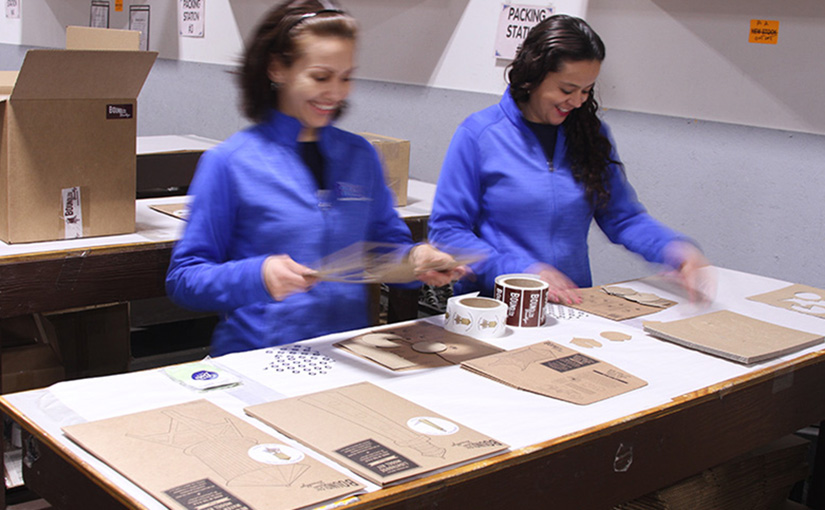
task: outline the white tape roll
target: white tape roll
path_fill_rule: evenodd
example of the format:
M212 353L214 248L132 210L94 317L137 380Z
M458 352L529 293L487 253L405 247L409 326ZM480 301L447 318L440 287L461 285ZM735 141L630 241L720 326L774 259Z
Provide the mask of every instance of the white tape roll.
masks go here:
M506 320L507 325L518 327L535 327L542 326L546 320L546 304L549 285L534 274L507 274L498 276L495 280L495 298L505 304L507 309Z
M444 326L448 331L473 337L478 339L500 337L506 332L505 324L507 309L505 304L494 299L472 295L462 295L448 298Z

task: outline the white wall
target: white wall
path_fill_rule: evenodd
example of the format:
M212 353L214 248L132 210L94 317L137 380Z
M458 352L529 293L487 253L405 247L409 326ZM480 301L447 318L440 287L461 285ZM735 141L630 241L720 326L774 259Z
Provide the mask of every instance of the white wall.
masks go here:
M799 0L780 2L772 0L590 0L587 17L607 45L607 55L599 81L601 104L611 108L814 133L825 134L825 102L821 98L821 84L825 79L825 66L822 62L821 48L825 48L825 3L820 0ZM778 45L748 43L751 19L779 20Z
M359 76L363 78L461 90L500 93L504 88L503 69L506 62L497 62L494 53L495 32L504 1L496 0L341 0L342 5L358 19L362 29L359 58ZM159 51L159 57L193 62L232 65L237 62L243 48L243 41L254 28L258 20L275 2L271 0L209 0L205 2L205 36L201 38L177 37L177 0L140 0L141 4L150 5L150 49ZM0 43L34 46L64 47L66 25L88 25L90 0L24 0L20 21L0 17ZM583 16L589 0L518 0L519 4L543 6L553 5L557 11ZM110 28L128 28L128 0L122 12L114 12L114 1L110 13Z

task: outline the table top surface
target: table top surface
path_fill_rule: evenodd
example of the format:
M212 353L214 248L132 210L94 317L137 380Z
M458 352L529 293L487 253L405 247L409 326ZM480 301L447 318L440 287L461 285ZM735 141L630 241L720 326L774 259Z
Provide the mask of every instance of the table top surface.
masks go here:
M136 231L130 234L30 243L10 244L0 241L0 263L6 263L33 258L54 257L61 257L68 253L81 252L92 252L105 250L171 246L182 234L185 227L185 221L151 208L156 205L183 204L188 202L188 196L168 197L136 200ZM406 206L396 208L398 215L405 219L429 216L435 191L435 184L410 179L408 186L408 202Z
M456 367L393 372L332 346L334 342L354 336L360 332L347 332L284 346L228 355L212 359L213 363L241 377L244 383L236 388L200 393L173 382L161 369L58 383L48 388L2 396L0 406L89 469L114 483L138 504L150 508L165 508L145 492L63 436L60 427L204 398L281 438L275 431L245 415L242 409L251 405L367 380L425 407L510 445L509 456L528 455L531 451L614 427L633 417L645 416L708 394L708 389L746 383L751 379L804 362L825 362L825 345L820 344L773 360L746 366L650 337L641 330L641 320L673 320L725 309L790 328L825 335L825 320L750 300L746 297L787 287L787 282L715 267L719 286L716 300L709 306L692 305L674 284L655 276L621 284L641 292L651 292L677 302L676 306L648 316L619 323L557 305L548 306L549 322L541 328L509 328L504 336L486 341L508 350L547 340L559 343L616 366L648 382L645 387L591 405L581 406L514 389ZM284 353L332 367L323 374L297 370L280 370ZM599 336L603 331L617 331L632 336L628 342L610 342ZM600 339L601 347L583 348L570 343L574 337ZM443 316L421 319L441 326ZM379 487L359 478L373 492Z

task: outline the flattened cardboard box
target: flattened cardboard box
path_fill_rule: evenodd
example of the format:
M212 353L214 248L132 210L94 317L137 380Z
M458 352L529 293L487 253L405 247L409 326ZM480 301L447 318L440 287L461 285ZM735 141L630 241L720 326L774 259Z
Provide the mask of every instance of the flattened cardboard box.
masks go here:
M393 193L396 206L407 206L407 191L409 175L410 141L362 131L359 135L367 139L377 151L382 163L386 183Z
M454 333L436 325L425 322L417 322L412 324L381 329L339 342L334 345L392 370L406 370L452 366L467 360L502 352L502 349L471 337ZM425 347L438 346L443 348L429 349L416 347L423 344Z
M10 243L41 241L130 233L135 231L135 173L136 99L157 56L157 52L80 50L37 50L28 51L10 96L0 100L0 240Z
M784 327L725 310L722 310L686 319L675 320L670 322L648 321L643 323L644 330L654 336L690 348L742 363L749 364L774 358L797 351L822 342L823 336Z
M515 388L581 405L591 404L647 385L645 381L634 376L614 366L555 343L547 341L473 360L462 362L461 367Z
M309 506L336 499L360 490L363 486L345 475L296 449L205 400L198 401L92 422L64 427L63 431L71 439L171 508L189 510L213 508L284 510ZM210 506L218 501L225 501L224 506Z
M505 450L507 445L369 383L366 382L248 407L245 411L285 434L380 485L393 483Z

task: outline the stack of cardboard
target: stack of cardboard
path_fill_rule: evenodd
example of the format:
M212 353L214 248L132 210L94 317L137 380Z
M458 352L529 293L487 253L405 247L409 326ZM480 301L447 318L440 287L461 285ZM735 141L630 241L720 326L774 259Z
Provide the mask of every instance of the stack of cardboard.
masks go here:
M694 510L699 509L732 510L748 509L753 510L781 510L793 485L806 477L808 470L805 458L810 442L795 436L788 436L767 446L753 451L748 454L684 480L667 488L659 490L627 503L615 507L615 510Z

